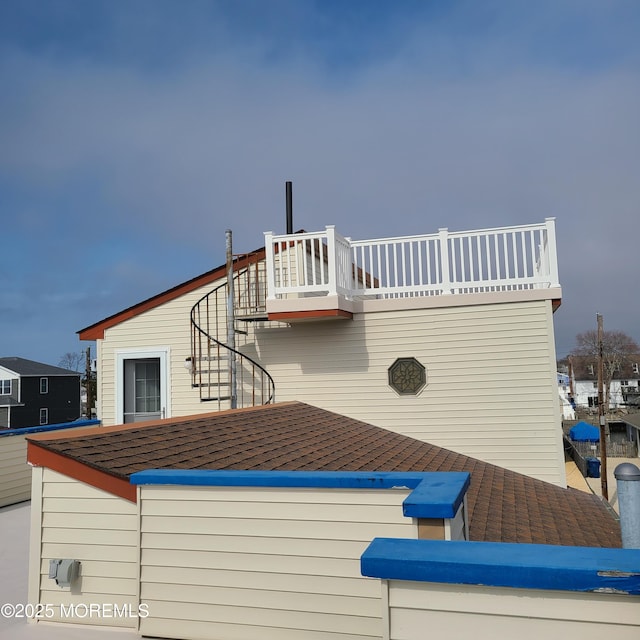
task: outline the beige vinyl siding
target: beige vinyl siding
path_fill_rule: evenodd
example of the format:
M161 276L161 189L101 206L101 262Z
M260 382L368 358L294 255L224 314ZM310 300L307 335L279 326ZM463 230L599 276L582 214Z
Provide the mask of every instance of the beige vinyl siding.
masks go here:
M427 628L431 637L456 638L473 638L477 640L494 640L498 638L579 638L583 640L636 640L640 634L640 613L637 596L522 589L508 589L474 586L436 584L415 582L389 581L390 640L423 640Z
M257 322L241 324L249 335L236 335L238 349L259 361L275 379L277 401L299 400L457 451L562 486L566 486L561 435L551 301L542 300L355 313L353 319L294 323ZM105 425L115 423L115 366L118 350L169 347L170 360L168 364L172 416L176 417L218 410L218 403L200 402L198 389L191 388L191 375L183 365L190 354L190 310L199 298L216 287L213 283L108 329L100 346L100 417ZM388 369L398 357L416 357L427 369L427 386L416 396L401 396L388 386Z
M565 481L557 391L551 305L549 300L457 307L362 313L355 314L353 320L299 323L286 327L256 329L260 358L275 380L277 400L300 400L564 486ZM388 369L398 357L415 357L427 368L427 386L416 396L399 396L388 384Z
M29 500L31 492L31 469L26 461L26 451L27 447L24 435L6 435L0 438L0 507L9 505L24 501Z
M49 619L72 623L117 626L133 628L137 626L137 618L116 616L110 618L90 617L60 617L59 605L100 604L123 606L130 605L133 611L138 611L138 518L135 504L51 470L44 468L42 477L39 603L53 605L56 616ZM80 577L69 590L58 587L53 579L48 578L49 560L57 558L77 559L81 562Z
M246 487L141 487L141 603L148 605L150 617L141 620L141 634L193 640L221 637L248 640L333 638L347 640L381 637L380 581L361 577L359 557L374 536L416 538L417 528L411 519L403 517L401 505L409 490L285 489Z
M219 408L217 402L201 402L198 388L192 388L191 374L185 367L185 360L191 356L191 332L190 315L192 307L201 297L225 282L220 280L125 321L105 331L105 339L99 341L99 397L100 417L104 426L116 424L116 365L118 352L137 349L169 349L168 374L171 412L167 417L176 417L214 411ZM235 325L248 333L236 335L236 348L251 357L257 357L254 333L255 326L274 326L280 323L256 322L245 322L238 320ZM223 295L218 302L218 311L224 319L226 312L225 303ZM229 409L228 402L221 402L220 409ZM225 343L227 339L226 333L220 339ZM240 375L238 367L238 380Z
M201 288L139 315L105 331L105 339L101 341L99 379L101 379L100 416L104 425L115 424L116 386L116 354L120 350L170 347L170 360L167 364L170 385L171 403L171 415L175 417L216 410L210 403L200 403L198 390L191 387L191 374L185 367L185 361L191 354L191 337L190 313L193 306L202 296L214 289L217 285L213 284Z

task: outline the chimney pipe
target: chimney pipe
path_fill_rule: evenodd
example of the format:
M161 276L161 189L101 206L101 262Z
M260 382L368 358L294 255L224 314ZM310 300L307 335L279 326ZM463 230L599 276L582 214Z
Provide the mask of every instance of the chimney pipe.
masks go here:
M614 473L617 483L618 500L623 548L640 549L640 469L632 463L622 463L616 467Z
M292 199L292 182L287 180L285 184L286 188L286 234L293 234L293 222Z

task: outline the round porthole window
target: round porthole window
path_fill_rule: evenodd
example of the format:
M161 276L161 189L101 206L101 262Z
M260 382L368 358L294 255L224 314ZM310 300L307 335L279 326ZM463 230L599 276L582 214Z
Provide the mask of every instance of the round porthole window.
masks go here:
M426 373L426 369L419 361L412 357L408 358L398 358L391 366L388 370L389 385L398 393L402 395L417 395L426 385L427 380Z

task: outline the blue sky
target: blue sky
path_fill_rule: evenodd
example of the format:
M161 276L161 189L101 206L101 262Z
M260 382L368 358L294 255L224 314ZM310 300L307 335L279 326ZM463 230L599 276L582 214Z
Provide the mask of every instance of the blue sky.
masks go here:
M554 317L558 355L573 348L575 333L595 327L597 313L604 314L605 329L623 330L640 342L640 297L636 294L640 185L640 4L635 0L493 0L474 1L287 0L47 0L4 0L0 4L0 204L1 218L0 353L56 364L64 353L85 348L74 332L224 262L224 229L232 228L237 253L262 246L264 230L284 231L284 181L294 182L294 227L317 230L334 223L342 234L358 239L435 232L440 226L460 230L537 222L556 216L563 304Z

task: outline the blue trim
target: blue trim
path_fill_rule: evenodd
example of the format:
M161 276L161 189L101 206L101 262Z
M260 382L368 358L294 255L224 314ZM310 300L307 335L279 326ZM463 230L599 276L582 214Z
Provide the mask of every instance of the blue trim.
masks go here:
M403 514L408 517L425 518L452 518L456 513L470 484L470 474L466 472L356 472L308 471L174 470L159 469L136 472L130 476L130 483L138 485L234 486L290 487L377 489L405 488L414 490L403 502Z
M403 514L408 517L423 518L454 518L462 502L470 484L470 474L466 472L447 472L445 473L433 473L424 478L403 503Z
M586 592L608 590L640 596L640 549L614 549L506 543L375 538L361 556L361 575L384 579L521 588Z
M100 425L100 420L96 419L92 419L90 420L80 420L64 423L60 423L49 425L45 425L33 427L28 427L13 429L7 429L0 432L0 437L5 436L12 436L29 434L43 432L54 431L64 429L79 427L95 426Z

